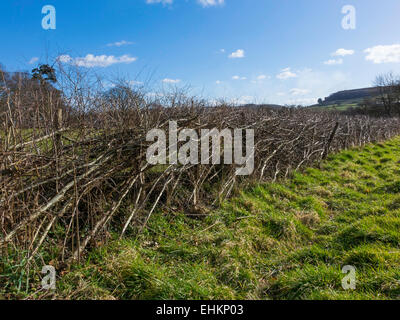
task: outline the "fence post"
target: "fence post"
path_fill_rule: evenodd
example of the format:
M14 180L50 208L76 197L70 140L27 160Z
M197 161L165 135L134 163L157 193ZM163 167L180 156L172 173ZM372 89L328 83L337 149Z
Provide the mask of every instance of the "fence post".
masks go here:
M337 131L339 126L339 122L336 122L335 126L328 140L323 153L322 158L322 159L326 159L328 155L330 147L331 144Z
M60 108L58 108L56 117L55 118L55 130L58 131L59 131L62 127L63 117L62 109ZM56 152L58 153L61 149L61 134L58 132L55 134L56 146Z

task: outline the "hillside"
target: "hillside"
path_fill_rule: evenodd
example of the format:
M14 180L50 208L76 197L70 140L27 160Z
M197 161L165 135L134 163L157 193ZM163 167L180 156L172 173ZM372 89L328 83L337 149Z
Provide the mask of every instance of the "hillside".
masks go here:
M162 299L398 299L400 295L400 228L400 171L398 165L400 157L400 137L382 143L368 145L364 148L345 151L330 157L317 168L310 168L281 183L267 183L254 186L242 192L239 197L225 203L223 207L202 219L191 219L180 213L173 215L154 214L145 232L135 240L116 240L92 253L86 263L64 274L58 283L57 298ZM340 271L345 264L356 267L356 290L345 291L340 284L344 276Z
M371 88L367 88L348 90L336 92L325 98L324 103L325 104L333 104L343 102L355 102L362 99L375 97L379 95L380 91L381 90L377 87L373 87Z
M349 108L355 108L365 99L378 97L380 94L380 89L377 87L373 87L369 88L366 88L347 90L337 92L332 94L327 97L322 101L322 105L318 104L310 106L313 109L317 110L321 108L325 109L334 109L338 111L343 111Z

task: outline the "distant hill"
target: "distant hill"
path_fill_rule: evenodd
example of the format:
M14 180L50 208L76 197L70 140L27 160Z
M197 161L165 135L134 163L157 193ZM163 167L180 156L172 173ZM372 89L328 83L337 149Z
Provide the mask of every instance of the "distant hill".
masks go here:
M379 95L379 87L371 87L369 88L365 88L341 91L334 93L324 99L323 104L324 105L342 104L344 103L348 104L357 103L366 98L373 98Z
M242 107L251 108L267 108L271 109L282 108L284 107L282 105L272 104L247 104Z

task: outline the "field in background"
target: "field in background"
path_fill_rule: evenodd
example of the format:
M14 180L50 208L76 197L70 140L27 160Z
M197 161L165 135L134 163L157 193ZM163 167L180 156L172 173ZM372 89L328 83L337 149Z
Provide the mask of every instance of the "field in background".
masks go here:
M345 111L349 109L350 108L356 108L360 105L357 103L353 103L349 102L351 103L337 104L333 104L321 106L313 106L309 108L313 110L316 111Z
M371 144L362 149L347 150L330 157L317 168L306 169L285 182L260 184L243 191L238 197L224 204L222 208L203 218L192 219L182 213L153 215L145 232L135 240L115 241L91 253L86 263L67 272L59 280L55 296L59 298L162 299L394 299L400 298L400 167L400 138L395 138L385 143ZM341 285L342 275L341 270L344 265L353 265L356 269L356 290L345 291Z

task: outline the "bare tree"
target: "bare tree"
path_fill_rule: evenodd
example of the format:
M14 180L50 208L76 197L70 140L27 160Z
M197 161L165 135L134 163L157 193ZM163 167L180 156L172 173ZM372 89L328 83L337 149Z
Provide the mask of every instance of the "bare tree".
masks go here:
M394 112L400 114L400 78L391 72L383 74L377 76L374 83L379 89L379 98L378 103L380 103L384 106L385 112L388 116L392 116Z

